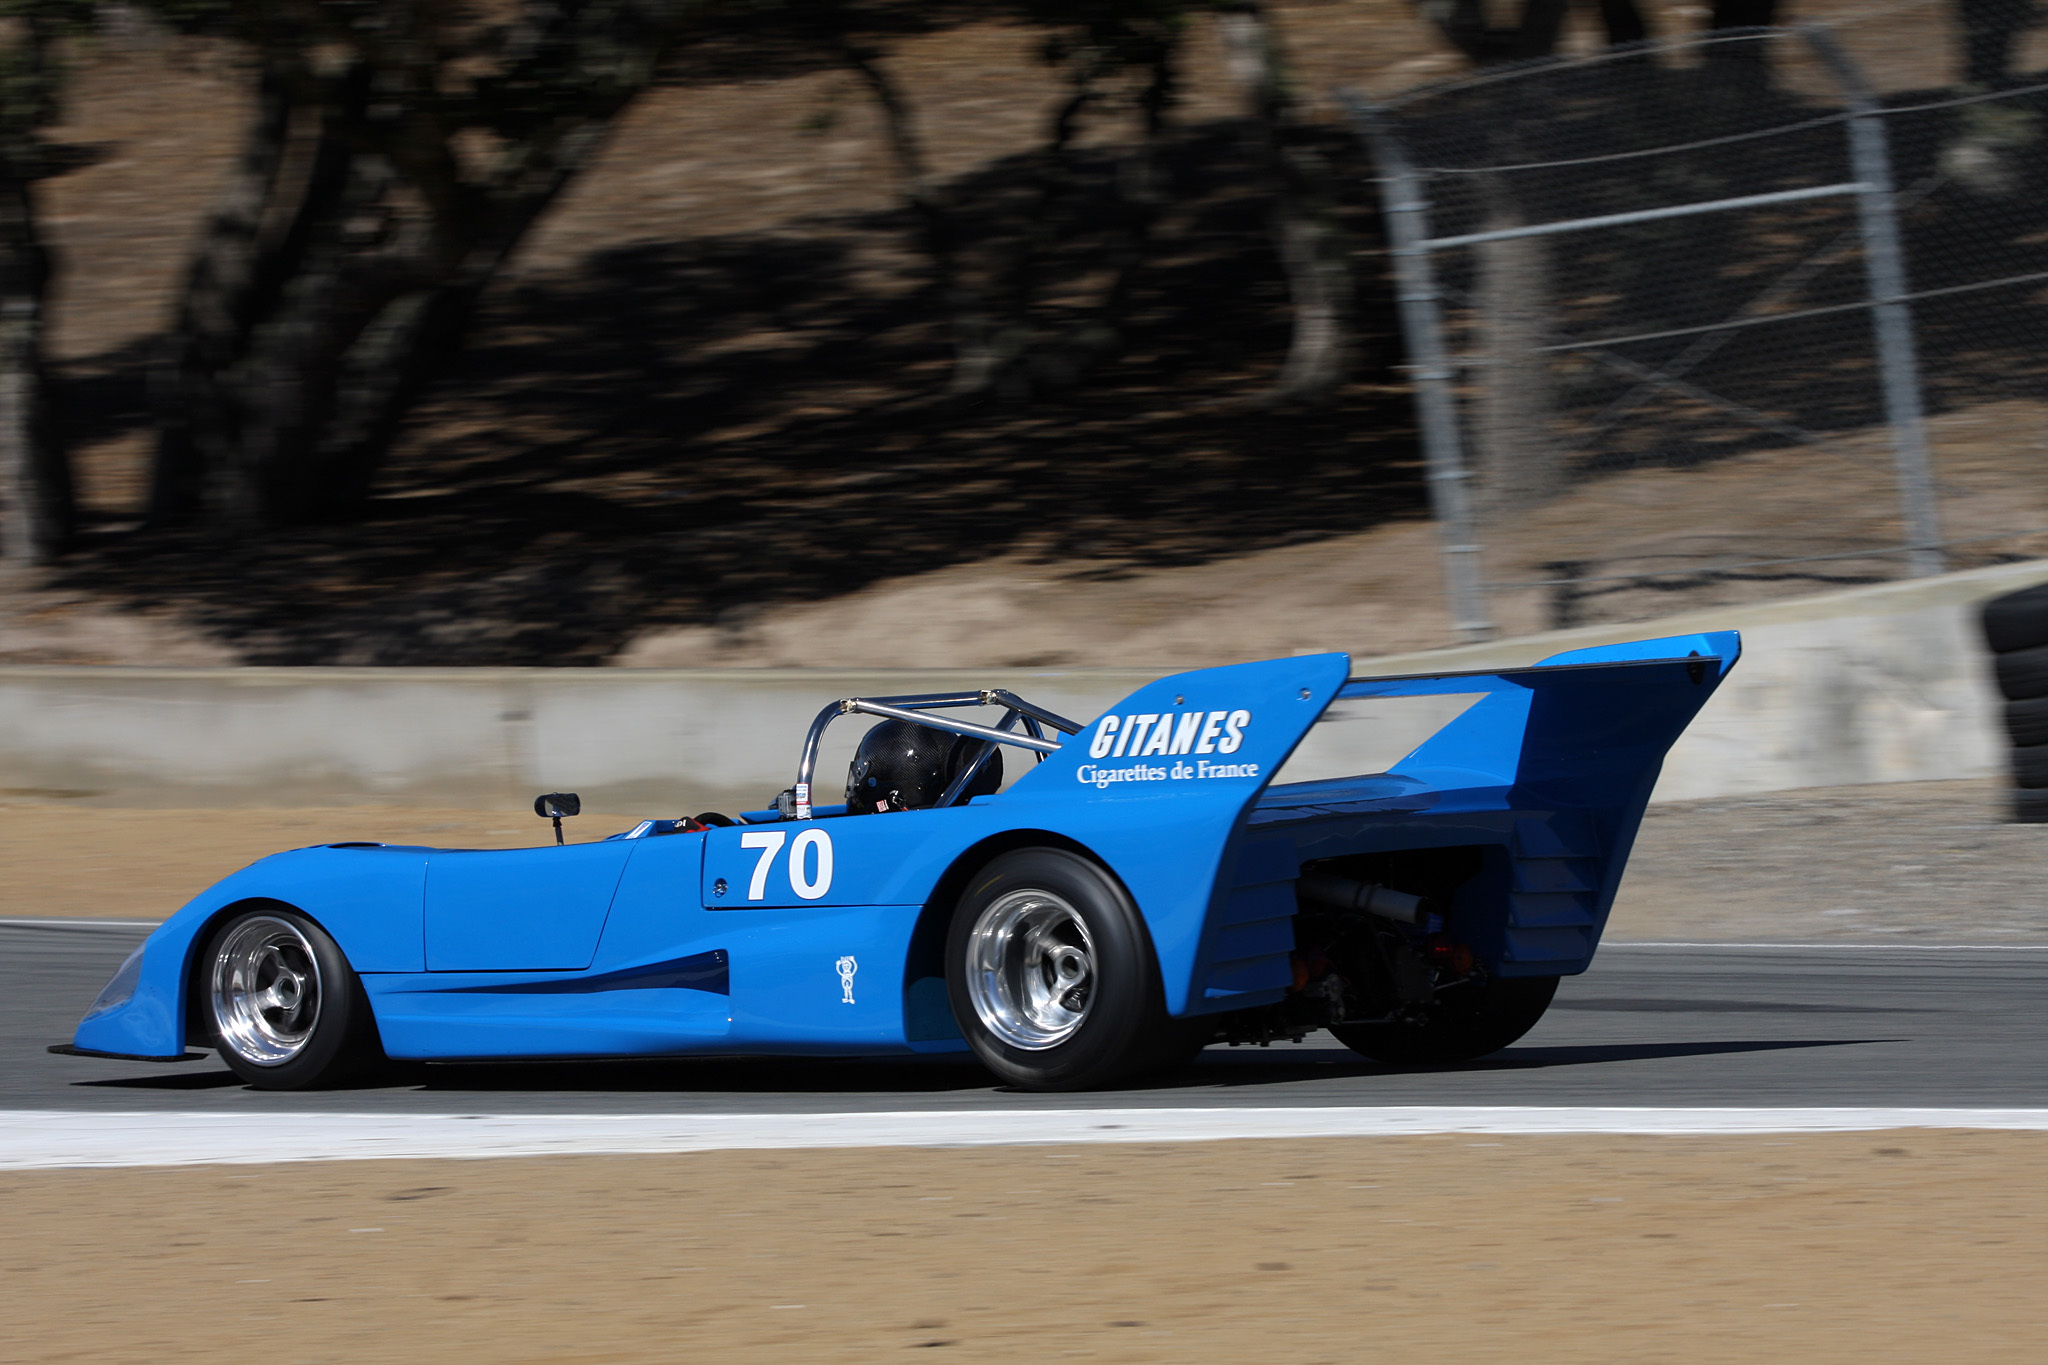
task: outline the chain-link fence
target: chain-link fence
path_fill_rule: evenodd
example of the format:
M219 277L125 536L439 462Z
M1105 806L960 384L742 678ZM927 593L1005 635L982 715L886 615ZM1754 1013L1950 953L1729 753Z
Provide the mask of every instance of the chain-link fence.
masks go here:
M1964 567L2048 551L2048 138L2048 79L2012 73L2026 0L1976 0L1892 11L1884 44L1858 26L1730 34L1503 70L1354 109L1376 157L1454 616L1464 634L1653 615L1680 597L1689 604ZM1900 53L1901 13L1930 32ZM2009 41L1985 57L1987 12Z

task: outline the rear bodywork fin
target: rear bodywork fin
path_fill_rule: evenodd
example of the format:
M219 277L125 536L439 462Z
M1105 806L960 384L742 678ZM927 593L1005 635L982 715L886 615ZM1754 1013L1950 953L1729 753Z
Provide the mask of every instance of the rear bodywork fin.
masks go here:
M1434 852L1461 869L1450 912L1459 937L1493 973L1506 976L1564 975L1584 970L1595 950L1664 756L1739 657L1739 637L1729 632L1577 650L1527 667L1491 671L1349 678L1333 700L1478 693L1477 700L1384 772L1270 785L1246 805L1219 872L1189 998L1191 1011L1238 1008L1277 1000L1290 985L1294 883L1304 865L1327 859Z

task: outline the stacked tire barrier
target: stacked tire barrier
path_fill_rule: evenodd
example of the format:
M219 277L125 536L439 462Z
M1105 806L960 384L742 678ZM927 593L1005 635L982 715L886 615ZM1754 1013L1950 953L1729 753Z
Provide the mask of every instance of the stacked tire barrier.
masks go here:
M2041 585L1990 599L1983 606L1981 620L1984 637L1993 655L1996 682L2004 701L2004 721L2011 744L2011 768L2015 784L2014 817L2019 822L2048 823L2048 585Z

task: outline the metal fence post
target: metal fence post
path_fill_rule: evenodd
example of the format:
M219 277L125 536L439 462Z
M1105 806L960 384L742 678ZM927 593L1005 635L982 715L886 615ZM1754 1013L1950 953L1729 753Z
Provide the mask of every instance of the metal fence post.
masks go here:
M1445 586L1455 631L1468 642L1489 639L1495 631L1487 615L1480 575L1479 544L1474 532L1468 471L1464 458L1434 274L1427 246L1426 203L1421 194L1421 182L1383 118L1365 101L1348 94L1345 99L1361 136L1368 142L1378 171L1380 192L1394 271L1398 305L1409 356L1432 511L1440 538Z
M1945 565L1926 431L1914 336L1882 108L1861 72L1825 29L1807 25L1800 30L1808 45L1829 67L1842 88L1849 107L1848 136L1853 175L1865 186L1857 197L1865 261L1872 299L1873 329L1879 357L1884 403L1890 429L1903 516L1909 540L1909 568L1914 577L1944 573Z

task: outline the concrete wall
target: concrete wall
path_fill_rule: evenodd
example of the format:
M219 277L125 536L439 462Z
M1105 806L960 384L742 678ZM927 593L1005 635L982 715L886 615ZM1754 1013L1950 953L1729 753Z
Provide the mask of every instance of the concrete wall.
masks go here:
M173 670L44 667L0 669L0 795L67 797L102 804L254 805L377 802L521 808L540 790L578 790L593 809L661 813L754 806L791 781L799 744L812 716L834 697L1006 686L1080 720L1094 717L1157 670L992 670L968 672L318 669ZM1745 632L1745 660L1675 750L1657 794L1663 801L1807 786L1989 775L2003 768L1998 705L1974 622L1981 599L2048 579L2048 562L2037 561L1933 579L1425 653L1357 661L1357 672L1405 672L1524 663L1587 643L1734 627ZM1421 707L1358 710L1342 724L1321 726L1287 776L1379 768L1448 716L1439 698ZM820 764L821 789L835 784L862 724L842 721Z
M559 669L317 669L176 670L42 667L0 669L0 793L73 797L103 804L302 805L370 802L518 808L544 790L577 790L593 810L674 812L759 806L792 781L802 738L821 706L838 697L1009 686L1063 714L1087 719L1155 675L1144 673L1039 674L1005 669L973 674ZM821 800L842 775L864 722L851 718L834 725L820 763Z

